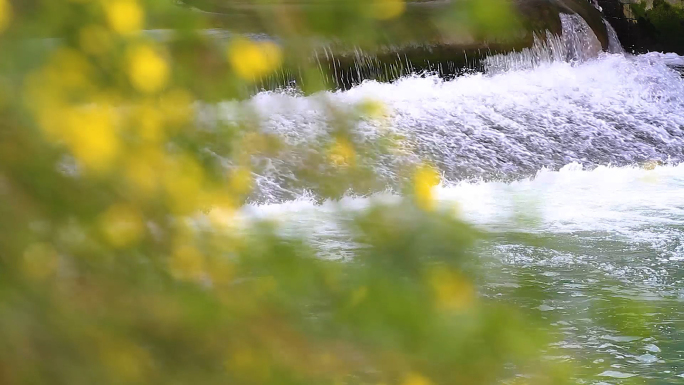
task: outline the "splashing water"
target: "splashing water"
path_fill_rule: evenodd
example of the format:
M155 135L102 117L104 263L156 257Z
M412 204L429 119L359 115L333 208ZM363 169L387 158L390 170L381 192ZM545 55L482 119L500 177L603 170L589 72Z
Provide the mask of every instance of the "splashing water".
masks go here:
M302 154L316 150L319 138L328 132L328 116L322 112L327 104L332 104L343 110L351 110L362 101L377 100L385 106L386 116L380 120L362 120L351 129L357 142L373 147L387 136L400 138L397 151L379 156L368 166L376 169L378 189L399 188L404 181L399 172L400 168L426 159L438 166L448 180L514 180L531 176L544 167L554 171L573 161L590 168L602 165L627 166L652 161L679 163L684 157L684 80L661 59L652 55L632 56L604 54L597 59L577 64L554 62L532 69L493 74L473 74L445 82L435 77L408 77L394 83L367 82L346 92L325 93L304 97L283 93L261 93L248 102L225 102L218 107L219 118L223 113L225 124L239 124L231 111L254 110L263 120L262 130L279 137L288 144L279 154L265 162L266 166L258 167L256 202L279 202L296 198L312 187L303 185L296 178L296 170L306 165L309 159Z
M392 205L402 197L384 191L387 187L395 189L404 182L398 171L404 165L429 160L440 168L445 181L434 190L439 207L493 234L480 248L492 275L483 293L518 303L556 321L561 355L553 358L578 364L596 375L596 381L636 377L675 383L684 369L678 354L684 341L683 329L676 327L684 291L684 188L684 78L671 67L684 63L684 58L671 54L625 55L609 25L609 53L599 53L600 45L583 20L570 16L563 16L563 37L537 37L534 47L518 53L488 58L488 71L444 81L435 76L408 76L392 84L368 81L347 91L327 92L305 97L293 92L264 92L245 102L224 102L215 111L225 124L241 124L234 111L252 110L265 120L261 129L281 138L287 145L279 154L267 160L257 160L257 190L252 202L241 210L245 221L269 220L278 222L284 234L304 236L326 258L352 258L356 247L348 226L352 214L379 202ZM310 160L301 154L315 149L330 127L323 107L331 104L346 112L366 100L378 101L386 107L383 119L362 119L351 128L354 140L372 147L386 136L403 138L397 151L366 164L376 170L378 187L373 194L320 203L305 181L298 180L296 170ZM593 321L588 305L609 295L643 299L653 303L652 333L647 336L622 335ZM542 304L513 293L530 271L539 279L533 283L549 296Z
M508 71L534 68L540 65L563 61L572 62L583 62L591 58L597 57L602 50L601 45L596 36L583 18L575 14L571 15L561 14L562 35L558 36L547 31L545 40L534 34L534 43L532 47L524 49L520 52L515 52L510 54L494 55L485 59L485 68L488 73L499 73Z
M616 54L625 52L620 42L616 31L608 21L604 19L604 23L606 27L609 41L608 52Z

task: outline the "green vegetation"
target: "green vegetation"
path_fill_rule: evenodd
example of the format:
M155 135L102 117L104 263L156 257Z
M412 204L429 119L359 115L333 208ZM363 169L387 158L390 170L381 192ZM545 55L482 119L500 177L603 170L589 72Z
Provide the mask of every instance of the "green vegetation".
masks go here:
M17 1L0 0L0 245L0 384L382 384L423 385L444 383L489 384L504 381L537 384L560 384L569 378L570 369L546 361L542 354L549 340L537 319L514 307L479 295L480 270L471 245L482 235L435 207L430 188L440 180L430 165L406 165L406 198L396 205L375 207L347 223L355 241L362 245L351 260L323 260L304 241L281 236L272 224L243 222L237 212L254 189L255 157L277 154L287 144L262 132L259 120L250 110L235 111L237 124L202 125L195 118L198 105L247 97L259 79L277 71L287 61L301 65L306 92L322 89L321 72L306 58L310 42L299 38L302 30L321 32L342 26L343 32L372 46L384 37L381 23L402 14L405 4L399 0L346 1L344 12L315 20L290 12L268 21L286 37L282 43L238 37L219 42L201 31L214 25L213 16L160 1L125 0ZM350 129L358 119L383 119L382 104L367 100L351 113L329 107L329 137L323 138L311 169L300 171L311 181L322 181L321 198L338 196L353 182L373 181L372 172L363 162L375 155L355 141ZM506 14L488 13L485 0L467 10L489 25ZM164 38L140 31L161 26L168 29ZM385 148L389 151L401 138L388 138ZM333 174L318 174L321 166ZM209 152L223 156L223 164Z
M652 9L646 9L646 3L637 3L629 4L642 29L646 31L648 36L659 44L663 50L670 51L679 51L684 50L684 8L674 6L663 0L654 0Z

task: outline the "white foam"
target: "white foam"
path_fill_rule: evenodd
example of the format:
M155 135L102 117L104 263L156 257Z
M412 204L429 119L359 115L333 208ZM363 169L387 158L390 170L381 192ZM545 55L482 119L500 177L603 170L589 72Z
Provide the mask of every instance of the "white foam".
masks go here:
M599 374L598 375L598 376L615 378L622 379L628 378L636 376L636 374L631 373L627 373L616 371L605 371Z
M684 161L684 80L657 55L634 56L618 54L603 54L600 58L577 65L557 61L536 68L495 74L473 74L445 82L435 77L410 76L393 83L366 82L347 91L325 92L306 97L289 93L265 92L244 103L227 101L218 107L220 117L232 125L249 118L243 111L254 111L261 119L263 130L279 136L291 146L269 162L257 180L260 201L275 202L297 198L307 187L292 187L286 183L294 178L292 170L304 163L302 145L309 151L320 149L319 139L331 130L328 105L342 111L353 111L359 103L369 100L379 101L386 107L385 119L362 119L351 124L350 130L360 143L373 146L387 133L403 138L400 151L377 159L373 166L381 183L397 189L404 181L398 179L397 167L427 159L437 165L450 180L517 178L529 176L544 168L557 169L566 164L576 162L592 167L599 165L631 165L654 159Z
M438 208L488 231L519 231L548 234L597 232L621 236L632 242L649 242L656 245L660 236L671 237L667 234L652 233L649 228L681 224L684 218L684 166L658 166L651 170L635 167L600 167L593 170L584 170L576 164L570 164L558 171L542 170L533 178L511 183L491 182L446 184L433 188ZM339 201L328 201L318 205L310 196L280 204L248 205L243 208L241 215L249 221L258 220L276 221L283 235L304 236L325 256L340 258L352 257L357 245L352 242L347 225L355 213L360 213L374 204L395 205L401 201L402 197L391 193L382 193L367 197L346 197ZM682 252L674 251L678 256Z
M466 218L479 223L500 223L520 210L536 213L542 221L562 227L566 224L577 223L582 225L578 230L589 228L598 228L602 226L599 222L607 223L613 221L624 227L660 220L669 223L668 217L684 217L684 180L684 164L673 166L664 165L653 167L611 167L601 166L591 170L583 170L579 164L571 163L557 171L541 170L535 177L509 183L501 182L464 182L443 184L434 188L435 198L445 207L456 202L460 211ZM402 200L399 196L389 193L382 193L367 197L346 197L336 202L328 201L318 205L313 198L304 196L298 199L280 204L248 205L246 210L253 216L267 218L313 210L322 214L335 213L340 209L354 211L365 209L374 203L394 204ZM632 219L626 220L617 214L622 212Z
M657 61L659 61L671 66L684 66L684 56L673 53L649 52L649 53L642 55L642 57Z
M448 187L439 188L436 192L440 201L457 201L466 220L489 227L516 227L533 231L556 232L596 231L625 232L648 225L668 225L680 223L684 218L684 166L659 166L652 170L636 167L625 167L619 168L602 166L590 171L583 170L577 163L564 166L560 171L541 170L535 178L510 183L461 183Z
M537 232L609 231L631 236L650 236L652 241L667 242L668 234L632 233L636 228L681 223L684 217L684 166L661 165L650 171L638 166L608 166L617 163L635 164L641 159L663 158L669 152L681 156L684 142L684 82L657 54L637 56L606 54L599 58L579 65L557 62L533 69L492 75L476 74L445 82L434 78L408 77L394 83L367 82L350 90L304 97L283 93L261 93L246 104L265 120L264 129L276 133L292 144L315 143L315 138L328 130L324 105L329 103L343 109L369 99L382 101L387 108L386 121L362 121L356 128L361 139L373 143L384 129L407 136L407 153L391 159L403 157L418 161L427 154L444 172L447 182L435 189L441 208L452 210L457 205L463 218L487 229L520 229ZM298 229L309 228L312 238L318 233L343 235L335 219L341 208L352 211L363 210L375 201L396 202L402 198L387 192L363 198L347 197L340 201L317 205L312 197L288 188L277 176L285 174L290 177L287 160L282 160L260 177L264 196L279 188L289 191L285 199L262 199L275 203L249 205L243 210L249 218L267 218L297 224ZM525 177L515 182L459 182L458 173L462 168L477 176L479 171L515 172L533 168L532 178ZM243 103L224 103L224 116L235 118ZM391 164L375 164L379 177L392 178Z

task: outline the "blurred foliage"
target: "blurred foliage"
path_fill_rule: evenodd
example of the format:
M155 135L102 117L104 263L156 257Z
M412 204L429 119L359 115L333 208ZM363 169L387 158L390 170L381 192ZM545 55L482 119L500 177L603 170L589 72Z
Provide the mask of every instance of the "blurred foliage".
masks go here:
M479 234L435 207L432 191L440 176L429 164L408 169L407 199L397 205L376 207L352 220L349 231L361 246L352 260L334 261L317 258L316 251L303 242L280 236L272 224L246 224L237 213L254 189L253 157L272 154L285 144L261 132L258 118L249 111L236 111L249 118L234 127L205 127L196 120L199 105L249 96L258 80L289 62L297 62L304 74L302 88L311 92L322 88L320 72L306 58L310 42L301 36L331 33L372 46L391 33L406 33L405 29L383 30L383 23L402 17L408 5L399 0L329 2L324 15L294 8L275 15L266 7L258 22L268 21L281 40L254 39L244 34L216 40L206 32L217 24L214 13L197 12L169 1L117 0L0 0L0 235L0 383L5 384L214 384L382 384L425 385L444 383L490 384L507 378L515 384L524 372L526 383L559 384L567 378L567 370L544 361L540 353L549 340L521 310L478 295L478 270L471 246ZM328 196L338 194L356 180L373 180L372 172L361 167L368 154L349 132L355 118L331 109L330 134L306 174L310 180L329 179ZM471 2L451 18L472 15L475 22L492 28L505 11L488 12L487 1ZM371 101L357 107L363 119L383 119L382 106ZM317 166L335 170L332 178L318 174ZM220 7L218 2L202 1L196 7ZM208 148L228 162L207 155ZM240 2L254 11L257 3Z

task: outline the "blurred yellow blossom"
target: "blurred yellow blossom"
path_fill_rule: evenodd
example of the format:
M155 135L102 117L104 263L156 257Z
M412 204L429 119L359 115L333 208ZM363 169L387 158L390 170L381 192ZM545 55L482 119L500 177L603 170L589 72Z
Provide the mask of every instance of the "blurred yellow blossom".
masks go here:
M661 165L661 162L657 160L649 160L642 165L642 168L646 170L653 170L657 168L657 167Z
M253 185L253 180L251 171L245 167L239 167L233 171L230 177L229 187L230 187L232 193L236 195L243 195L247 194L252 191Z
M381 20L393 19L399 16L404 12L406 5L404 0L371 0L369 7L370 15L372 17Z
M231 371L242 370L246 368L251 368L254 364L256 360L255 354L251 349L247 348L236 349L236 350L232 355L230 360L226 364L227 368Z
M218 285L230 283L234 274L235 268L233 264L222 256L219 258L213 258L208 261L208 272L213 284Z
M204 175L202 167L190 156L179 156L166 164L163 174L163 183L167 196L169 207L176 213L185 214L199 209L200 199L202 195L204 180Z
M356 153L350 141L344 138L340 138L336 138L329 151L329 158L332 163L338 166L353 166L355 163Z
M25 250L23 257L23 271L30 279L44 279L53 274L57 270L59 261L57 253L51 245L46 243L34 243Z
M367 99L360 103L359 106L360 112L366 117L373 119L383 118L387 113L387 108L385 104L381 101L371 99Z
M77 50L65 48L60 48L52 54L48 63L40 75L44 84L39 84L43 90L46 86L51 87L58 91L63 92L76 89L92 91L92 83L91 78L93 71L93 67L85 56Z
M429 280L435 294L437 306L442 309L449 310L462 310L471 306L476 298L475 288L469 281L459 273L450 270L446 268L435 268L430 275Z
M247 132L236 144L236 149L243 157L247 162L251 155L265 151L267 149L268 145L265 135L255 132Z
M240 219L236 217L236 210L234 204L225 204L225 203L218 206L212 206L208 213L208 217L213 227L225 230L231 230L236 223Z
M244 382L255 383L262 383L268 380L271 375L271 369L268 359L253 349L246 347L239 347L233 351L231 356L225 363L226 370L239 378Z
M144 102L136 108L135 125L138 137L144 141L152 143L158 143L165 139L164 124L164 116L162 111L152 102Z
M133 189L137 193L147 196L151 194L156 190L160 180L160 174L159 170L163 168L164 155L157 146L150 146L141 149L132 155L126 158L126 164L124 174L128 183Z
M172 89L167 92L160 98L159 107L165 118L170 124L183 124L188 122L192 117L192 109L193 97L189 92L183 89Z
M151 366L151 357L144 349L124 339L117 339L107 336L101 336L98 340L98 347L100 351L100 358L112 377L125 381L140 381L145 375Z
M9 25L11 21L12 15L12 9L10 4L8 0L0 0L0 32L4 31Z
M92 24L81 28L79 35L79 43L82 50L87 53L95 55L100 55L108 51L112 45L112 40L109 31L100 25Z
M108 23L111 29L120 34L128 34L139 30L143 27L144 11L136 0L104 0L104 7Z
M36 118L45 139L52 142L60 142L64 140L65 112L57 103L51 103L47 102L39 108L38 107L36 113Z
M458 218L462 217L463 213L463 210L461 204L458 202L451 202L450 205L451 212L453 213L454 217Z
M429 165L421 165L416 171L414 175L414 192L416 203L421 209L429 211L435 209L434 187L440 183L440 177L436 169Z
M107 241L115 248L121 248L131 246L140 240L145 230L143 218L136 208L132 206L124 204L116 204L108 209L100 218L100 227Z
M228 49L228 59L230 64L238 76L247 80L254 80L267 75L274 71L281 65L282 59L282 54L280 48L274 43L269 41L257 42L242 38L238 38L231 43Z
M67 123L66 142L72 153L87 169L97 172L104 172L110 169L118 155L121 147L120 140L115 129L113 113L105 106L95 106L86 108L73 108L67 116Z
M177 279L187 281L198 281L204 277L205 271L205 257L193 246L180 244L182 245L176 247L169 261L169 269L172 275Z
M148 45L138 45L129 50L128 55L128 72L131 83L138 91L145 93L154 93L159 91L167 84L170 73L169 67L165 59L154 49Z
M409 373L404 380L402 384L403 385L432 385L432 382L427 378L417 373Z
M278 287L278 283L276 279L272 276L267 276L263 277L260 277L255 280L255 288L254 294L258 297L267 295L276 292Z

